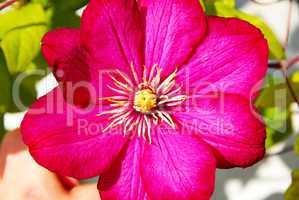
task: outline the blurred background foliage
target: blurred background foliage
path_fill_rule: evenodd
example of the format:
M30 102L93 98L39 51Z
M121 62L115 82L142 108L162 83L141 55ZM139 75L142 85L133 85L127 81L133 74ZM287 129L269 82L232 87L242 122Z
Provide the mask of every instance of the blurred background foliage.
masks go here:
M6 131L4 127L4 114L8 112L12 113L24 111L26 106L29 106L36 98L37 93L35 87L37 82L47 74L47 66L41 54L40 44L42 36L49 30L61 27L79 27L80 22L80 18L75 12L87 4L89 0L72 0L68 1L56 0L19 0L0 11L0 89L1 93L0 98L0 139ZM21 84L19 92L20 100L25 107L23 108L16 106L13 97L13 86L17 83ZM46 72L38 76L34 72L38 69L42 69ZM0 5L3 5L9 1L0 0ZM22 73L25 79L18 79Z
M30 77L20 81L20 95L21 101L25 106L29 106L36 98L36 83L48 73L37 75L33 72L39 68L47 71L46 64L40 52L40 41L44 34L49 30L61 27L79 27L80 23L80 18L76 12L87 4L89 0L19 0L4 9L0 10L0 118L0 138L5 133L4 122L4 114L25 111L15 105L13 98L13 86L18 80L19 75L26 73ZM263 116L267 127L267 137L266 146L268 150L274 145L281 142L293 133L291 118L292 113L290 107L295 102L294 91L299 95L299 73L294 70L287 73L288 77L283 76L283 66L280 62L290 60L286 57L285 50L285 45L278 40L275 34L267 24L260 17L251 15L239 10L236 6L235 0L200 0L204 8L207 15L215 15L225 17L234 17L242 19L260 28L268 41L270 52L270 59L274 64L269 63L269 71L264 84L264 88L255 103L258 109ZM293 172L293 183L286 194L286 199L291 200L298 199L299 193L299 169ZM299 138L295 146L296 151L299 156ZM9 1L0 0L0 5L5 3ZM289 69L292 66L284 66Z

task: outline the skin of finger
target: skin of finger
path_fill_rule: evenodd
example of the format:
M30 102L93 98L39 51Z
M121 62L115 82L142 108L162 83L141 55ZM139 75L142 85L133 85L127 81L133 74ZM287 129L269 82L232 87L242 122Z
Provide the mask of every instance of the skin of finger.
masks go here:
M90 184L78 185L78 181L74 179L63 177L59 177L39 165L33 160L28 151L27 147L23 144L19 130L15 130L7 134L0 147L0 190L1 198L8 200L61 200L93 200L100 199L96 185L97 184ZM67 186L72 186L72 188L66 187L65 182L68 182Z
M39 166L31 157L26 147L22 142L20 135L19 130L17 130L10 133L5 137L1 146L0 155L0 190L1 198L7 200L51 200L56 199L67 200L69 195L67 190L66 192L56 176L47 170Z
M98 192L96 184L86 184L78 187L73 188L73 189L70 193L70 200L100 200L99 192Z

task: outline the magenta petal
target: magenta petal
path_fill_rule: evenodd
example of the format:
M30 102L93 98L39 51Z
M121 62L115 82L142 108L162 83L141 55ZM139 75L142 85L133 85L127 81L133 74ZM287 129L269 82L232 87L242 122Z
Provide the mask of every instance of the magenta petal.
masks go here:
M216 169L215 159L213 154L208 145L198 138L186 135L180 135L180 133L170 129L160 127L156 129L157 136L155 137L154 144L145 145L141 169L144 185L150 199L159 200L206 200L210 199L214 189L215 167Z
M44 56L46 60L53 72L57 80L66 86L65 89L71 85L74 91L69 91L69 93L72 93L73 97L68 97L74 99L74 104L79 105L85 106L89 104L92 95L91 91L88 86L92 86L88 83L96 82L92 80L90 70L89 59L86 52L81 48L80 43L80 31L76 29L59 29L47 33L44 37L42 41L42 51ZM67 96L67 91L64 92Z
M76 29L58 29L47 33L44 37L42 41L42 51L46 60L50 67L53 71L56 77L60 81L78 81L86 79L86 80L90 79L89 73L89 69L87 63L87 58L84 53L80 46L80 31Z
M108 73L112 72L108 70L100 71L99 68L105 66L100 66L94 63L86 51L82 46L80 42L80 31L76 29L59 29L47 33L42 40L42 51L44 56L58 81L64 85L64 94L67 99L73 101L74 104L83 107L96 103L96 98L101 97L115 96L115 94L107 85L113 86L114 84Z
M256 97L257 92L262 82L267 70L268 58L268 49L267 42L264 38L263 34L255 27L247 22L237 19L231 19L216 17L209 17L208 22L209 30L205 39L199 46L190 61L182 67L177 77L177 81L184 83L187 81L188 86L191 93L206 93L212 91L223 91L227 93L234 93L242 95L246 97Z
M121 1L117 0L91 0L83 14L81 24L81 39L83 44L94 59L93 61L98 69L113 69L117 68L129 74L130 74L130 63L133 62L137 69L137 73L141 74L141 72L143 61L142 51L144 42L144 32L136 1L132 0Z
M41 98L30 108L21 125L21 130L24 142L29 146L30 153L39 164L56 173L63 176L71 176L77 178L89 178L97 175L109 168L111 163L121 150L126 141L120 132L115 131L103 134L102 131L107 124L105 119L96 116L100 111L100 106L84 111L66 103L63 98L60 88L56 88L49 94Z
M184 111L180 110L175 113L176 118L182 125L187 133L191 130L197 132L201 137L204 140L214 148L214 152L217 158L217 166L221 168L240 167L248 167L260 160L264 157L265 149L265 126L259 117L253 105L244 97L231 94L226 94L216 97L208 97L200 99L190 99Z
M138 1L141 12L144 15L146 23L146 41L145 54L146 66L150 68L153 64L157 64L164 69L162 75L166 76L176 68L186 61L193 51L196 48L203 37L206 30L206 21L204 13L198 0L165 0L161 1L149 0L142 0Z
M114 200L118 199L135 200L149 200L149 199L144 189L143 183L140 175L142 154L144 140L136 139L131 141L127 149L121 154L113 165L111 169L102 175L98 184L98 188L100 192L101 198L103 200Z

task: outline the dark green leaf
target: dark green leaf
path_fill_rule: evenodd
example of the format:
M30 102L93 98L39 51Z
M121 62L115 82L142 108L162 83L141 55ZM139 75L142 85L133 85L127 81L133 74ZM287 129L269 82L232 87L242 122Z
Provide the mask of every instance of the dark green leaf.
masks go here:
M52 7L49 13L51 17L51 28L71 27L75 27L78 28L80 24L80 18L76 13L76 11L84 6L88 3L88 0L74 0L70 1L52 0Z
M79 28L80 24L80 17L77 15L76 15L75 11L62 11L58 9L54 9L52 12L51 23L51 27L52 29L66 27L70 27Z
M6 132L4 125L4 114L0 113L0 145L1 147L1 142L3 137Z
M31 0L32 3L36 3L40 4L44 7L48 6L49 2L49 0Z
M1 90L0 99L0 114L6 112L10 104L11 100L11 81L10 76L7 69L3 53L2 52L0 48L0 92Z
M299 198L299 169L297 169L293 171L292 176L292 183L291 185L286 192L284 198L285 196L284 200L298 200Z
M9 112L18 112L23 111L29 106L36 100L37 94L35 87L37 82L41 79L42 75L36 75L35 73L25 72L24 73L13 76L14 92L13 100L9 109Z
M52 0L52 2L56 8L64 11L71 11L69 10L76 11L78 9L79 9L86 5L89 1L90 0L72 0L68 1L56 0Z

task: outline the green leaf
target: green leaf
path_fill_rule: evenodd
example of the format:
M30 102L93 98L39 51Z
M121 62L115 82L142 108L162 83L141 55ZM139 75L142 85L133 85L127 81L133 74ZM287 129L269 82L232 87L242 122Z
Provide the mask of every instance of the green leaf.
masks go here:
M8 68L11 74L16 74L16 73L25 71L29 68L27 68L32 61L38 54L40 50L40 41L46 30L44 26L33 26L35 27L24 28L20 30L15 30L7 34L1 42L1 46L4 52L8 66Z
M233 5L229 0L227 1L221 1L215 0L217 1L207 1L205 2L206 12L208 15L215 15L225 17L235 17L246 21L254 25L260 29L263 33L268 42L270 50L270 58L275 59L280 59L278 60L285 59L285 56L286 57L284 49L281 44L272 30L261 18L247 14L231 6Z
M299 71L298 71L294 73L292 77L292 81L296 83L299 83Z
M14 10L10 12L5 14L6 23L14 24L13 28L5 32L3 32L1 44L6 60L9 72L12 74L25 71L32 61L38 54L40 50L40 42L42 37L46 31L46 18L41 5L37 4L29 4L18 10Z
M52 6L53 6L48 13L49 16L50 14L51 20L51 28L72 27L76 27L77 29L80 25L80 18L76 13L76 11L84 6L88 3L88 0L75 0L69 1L53 0L52 2Z
M72 10L75 11L81 8L86 5L89 1L90 0L74 0L68 1L56 0L52 0L52 2L55 6L56 8L61 10L68 11Z
M291 185L286 192L284 196L284 200L298 200L299 196L299 169L297 169L293 171L292 176L292 183Z
M279 78L273 71L273 75L271 72L267 76L265 82L264 87L260 94L255 103L262 115L267 126L267 136L266 145L267 149L278 143L282 141L292 134L292 129L290 116L291 116L290 110L290 106L294 101L290 93L287 85L284 78ZM292 81L291 84L295 89L299 89L299 84Z
M295 152L299 157L299 136L297 136L296 139L294 147Z
M6 33L14 29L22 29L23 27L27 27L31 25L45 25L45 16L44 11L41 5L37 4L33 4L31 3L19 8L15 8L1 14L0 15L0 40L4 37Z
M269 149L274 145L282 141L288 137L292 133L291 130L292 130L289 112L279 108L274 107L270 108L267 108L262 110L261 112L263 116L264 121L266 125L266 131L267 135L266 142L266 149Z
M11 100L11 81L10 76L7 69L3 53L2 52L0 48L0 89L1 93L0 98L0 114L6 112L10 104Z
M75 11L63 11L55 9L52 11L51 28L53 29L65 27L70 27L79 28L80 24L80 17L77 15L76 15Z
M206 7L210 7L210 8L215 4L220 4L230 8L235 8L236 6L236 0L202 0L202 4Z
M35 87L37 82L42 77L25 72L20 75L22 76L18 75L13 77L12 76L14 85L16 87L14 91L15 92L13 101L11 103L10 107L8 111L13 113L25 111L28 106L29 106L36 100L37 94ZM19 78L22 77L21 79Z
M204 11L206 11L205 5L205 1L203 0L199 0L200 3Z
M264 86L260 94L255 103L255 105L259 108L274 107L278 107L284 109L288 109L291 103L295 102L294 101L287 84L284 78L279 78L274 75L276 74L268 74L266 78ZM295 80L291 75L290 82L290 83L292 87L295 91L299 91L299 82L293 81Z
M221 2L220 1L225 5L229 7L234 8L236 7L236 0L215 0L217 1Z
M42 53L40 51L38 55L33 61L33 65L34 63L33 67L35 67L32 69L40 69L46 71L44 72L49 72L48 64L45 59ZM45 75L47 74L49 73L45 73Z
M36 3L40 4L44 7L48 6L49 2L49 0L31 0L32 3Z

